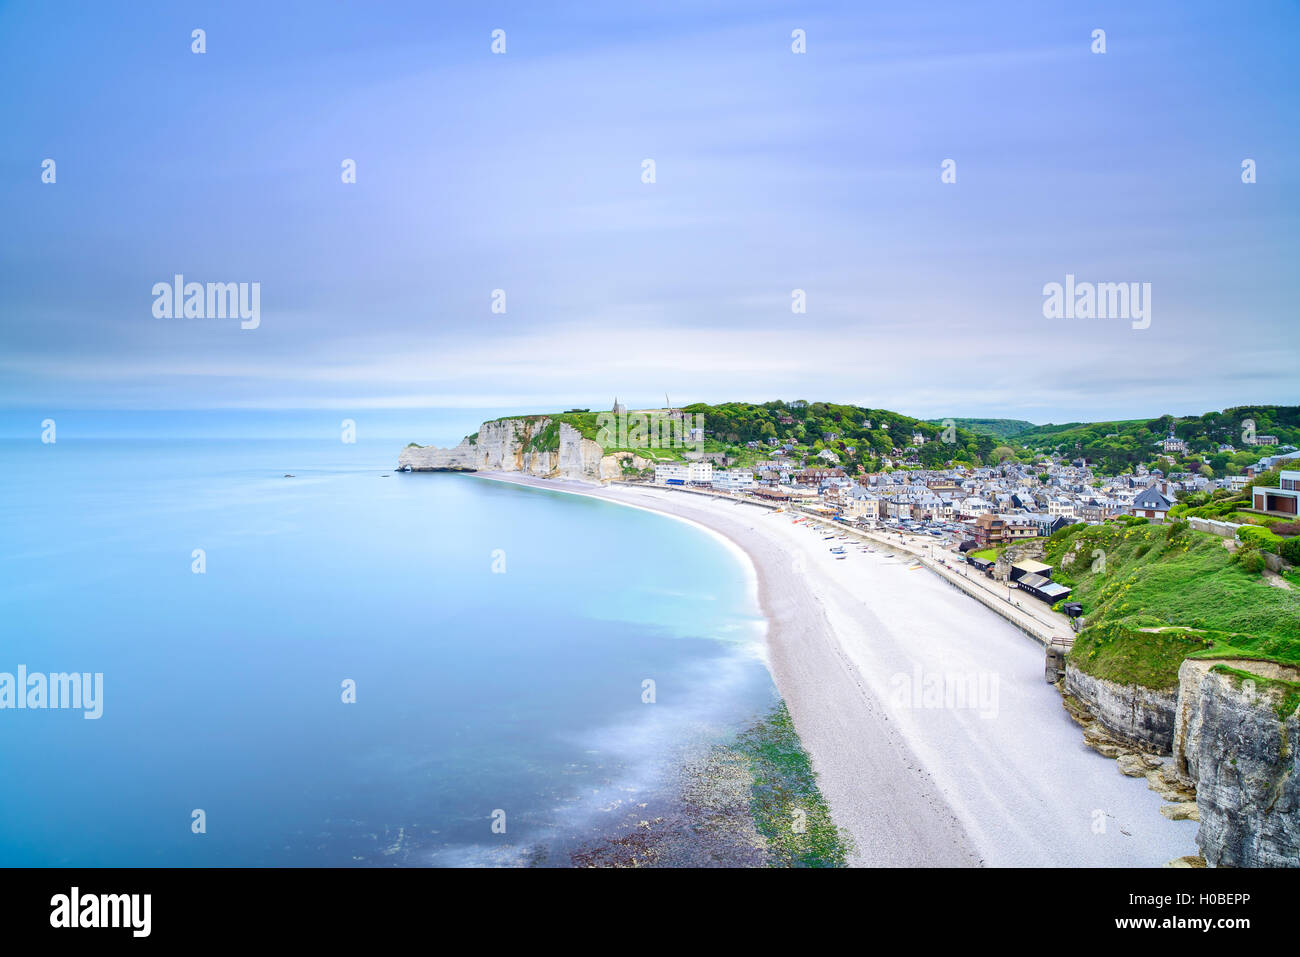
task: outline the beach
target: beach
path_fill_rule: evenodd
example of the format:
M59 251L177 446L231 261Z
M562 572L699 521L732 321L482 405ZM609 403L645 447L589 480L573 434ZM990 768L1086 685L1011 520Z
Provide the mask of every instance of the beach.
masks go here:
M751 563L767 628L767 661L836 823L853 841L848 863L860 866L1157 866L1195 851L1195 822L1170 821L1159 815L1160 797L1087 747L1062 706L1060 695L1043 680L1043 646L936 574L897 554L825 538L789 514L734 500L651 487L579 483L484 472L477 477L595 497L684 520L725 538ZM847 545L843 559L829 549Z

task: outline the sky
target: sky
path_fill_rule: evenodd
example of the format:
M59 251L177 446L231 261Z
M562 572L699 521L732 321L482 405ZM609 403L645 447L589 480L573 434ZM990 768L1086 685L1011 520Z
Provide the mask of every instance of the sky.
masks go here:
M1293 3L1008 3L538 2L516 3L0 3L0 411L38 415L48 409L315 410L336 414L478 409L536 411L704 401L822 399L929 416L999 416L1046 422L1196 413L1248 403L1300 404L1300 203L1299 6ZM1149 328L1118 318L1045 318L1043 288L1072 274L1081 281L1151 283ZM260 283L260 321L156 317L154 287L179 273L188 281ZM1257 182L1242 183L1243 160L1254 159ZM792 31L804 30L806 53L792 52ZM792 312L793 290L804 290L807 312ZM55 160L55 183L42 182L44 160ZM492 52L493 30L504 30L505 53ZM204 30L205 53L193 53L193 30ZM505 291L505 313L492 311L494 290ZM942 182L943 161L953 160L956 182Z

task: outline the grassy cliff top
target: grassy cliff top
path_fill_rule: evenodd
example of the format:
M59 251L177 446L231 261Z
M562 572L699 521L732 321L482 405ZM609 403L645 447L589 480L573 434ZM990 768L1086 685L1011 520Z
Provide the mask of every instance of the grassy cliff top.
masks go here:
M1046 557L1056 569L1053 578L1073 588L1070 599L1082 603L1088 627L1077 638L1069 659L1084 672L1113 681L1163 689L1175 685L1178 667L1185 657L1259 659L1300 666L1300 588L1280 588L1236 561L1220 537L1191 530L1185 525L1128 525L1110 523L1099 526L1072 526L1051 537Z

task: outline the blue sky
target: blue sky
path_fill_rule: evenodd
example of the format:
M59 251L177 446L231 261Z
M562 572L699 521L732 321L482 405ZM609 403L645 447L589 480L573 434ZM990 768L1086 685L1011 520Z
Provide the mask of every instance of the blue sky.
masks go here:
M0 407L7 409L521 409L605 407L616 393L630 403L826 398L926 415L999 415L1045 421L1198 412L1249 402L1298 403L1300 75L1292 54L1300 13L1294 4L524 3L0 4ZM178 273L196 281L261 282L261 325L154 318L151 288ZM1151 328L1111 319L1044 319L1042 287L1071 273L1090 281L1152 283ZM792 289L807 290L808 313L791 313ZM1241 183L1242 159L1257 161L1258 183ZM492 30L506 30L506 55L490 53ZM793 29L807 31L807 54L790 52ZM1091 31L1105 29L1107 53L1090 53ZM956 160L957 183L940 183L940 163ZM357 161L357 183L339 181L344 158ZM191 53L192 29L206 30L207 53ZM57 161L57 183L41 183L43 159ZM644 158L656 161L657 182L640 182ZM506 290L506 314L489 311L496 288Z

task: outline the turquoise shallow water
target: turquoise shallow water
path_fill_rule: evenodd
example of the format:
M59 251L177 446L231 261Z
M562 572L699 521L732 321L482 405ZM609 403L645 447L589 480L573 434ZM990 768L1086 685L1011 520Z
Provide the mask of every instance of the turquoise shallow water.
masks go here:
M728 738L778 700L761 658L762 625L742 562L715 538L677 521L595 500L453 475L392 473L397 444L280 439L0 440L0 672L103 672L103 717L87 721L76 711L0 710L0 865L235 865L565 863L569 851L618 827L630 811L671 801L673 769L683 750ZM206 812L207 833L191 833L192 810ZM642 704L642 681L655 680L657 703ZM192 573L193 549L206 552L206 574ZM356 682L356 704L341 702L343 680ZM506 833L491 831L496 810L505 811ZM496 550L504 554L504 574L492 571Z

